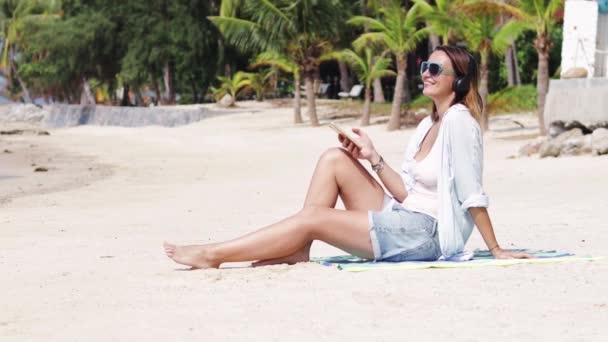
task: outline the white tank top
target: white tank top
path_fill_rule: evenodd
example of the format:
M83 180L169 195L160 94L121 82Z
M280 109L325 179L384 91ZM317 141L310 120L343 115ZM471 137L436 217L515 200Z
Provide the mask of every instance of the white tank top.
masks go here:
M412 176L415 180L415 184L406 197L402 204L403 207L412 211L426 214L436 219L438 210L438 199L437 182L440 165L440 146L435 142L428 154L424 159L418 162L414 160L410 170Z

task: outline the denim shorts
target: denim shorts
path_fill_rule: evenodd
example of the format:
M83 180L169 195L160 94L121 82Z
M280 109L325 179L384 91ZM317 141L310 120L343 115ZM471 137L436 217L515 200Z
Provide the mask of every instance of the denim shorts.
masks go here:
M410 211L394 200L385 202L385 208L379 212L369 211L368 215L370 236L374 255L374 261L400 262L405 261L433 261L439 259L442 255L439 243L437 229L437 220L427 214Z

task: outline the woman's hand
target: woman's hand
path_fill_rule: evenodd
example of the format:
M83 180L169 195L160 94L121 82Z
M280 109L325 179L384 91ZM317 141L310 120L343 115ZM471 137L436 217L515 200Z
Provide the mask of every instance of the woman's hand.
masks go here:
M358 137L358 141L362 148L357 147L353 142L346 138L341 135L338 136L339 140L344 148L349 151L349 152L354 158L368 160L373 164L379 162L379 156L373 145L372 141L369 137L365 132L358 128L353 128L352 130Z
M493 250L492 253L496 259L528 259L535 258L534 256L528 253L522 252L514 252L502 249L503 248L498 247Z

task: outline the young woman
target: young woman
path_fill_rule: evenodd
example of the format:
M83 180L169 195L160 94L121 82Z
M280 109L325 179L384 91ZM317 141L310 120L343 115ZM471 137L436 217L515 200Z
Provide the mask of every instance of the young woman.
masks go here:
M331 148L321 156L314 171L302 211L276 223L230 241L202 245L180 246L164 243L165 254L177 263L198 268L218 268L223 262L255 261L254 266L308 261L311 244L315 240L320 240L362 258L379 261L428 261L460 257L475 224L478 228L490 252L497 258L531 258L529 254L512 252L502 249L497 242L487 210L488 200L482 188L482 168L483 156L482 133L478 122L482 106L481 98L477 90L478 72L474 57L459 47L439 46L421 66L424 94L433 100L433 113L420 123L407 148L401 170L396 171L386 164L365 132L355 128L361 148L339 135L343 148ZM357 160L368 160L391 196L386 195L382 187ZM346 210L334 209L338 196L343 200Z

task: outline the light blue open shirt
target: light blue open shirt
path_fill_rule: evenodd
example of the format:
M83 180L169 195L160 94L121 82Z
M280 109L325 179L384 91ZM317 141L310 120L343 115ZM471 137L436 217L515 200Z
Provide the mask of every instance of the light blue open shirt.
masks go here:
M442 255L441 260L470 259L471 253L463 253L464 246L471 234L474 226L474 222L467 208L476 207L489 207L489 200L482 187L483 157L483 148L482 133L479 125L473 117L467 107L461 104L454 104L444 115L435 144L441 147L440 169L438 173L437 187L438 195L438 234ZM427 116L418 126L407 147L401 173L406 189L409 193L416 182L410 171L414 161L414 157L420 147L422 141L432 125L431 117Z

